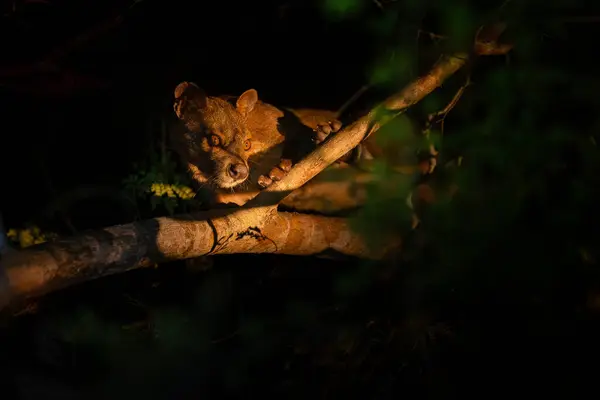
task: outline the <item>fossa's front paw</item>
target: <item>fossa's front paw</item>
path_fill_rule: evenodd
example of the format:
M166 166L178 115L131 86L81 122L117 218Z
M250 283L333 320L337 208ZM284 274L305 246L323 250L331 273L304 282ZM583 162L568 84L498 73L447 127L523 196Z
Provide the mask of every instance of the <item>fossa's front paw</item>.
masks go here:
M314 141L318 144L322 143L328 136L332 133L338 132L342 127L342 123L338 120L327 121L322 123L318 123L317 128L314 129L315 135Z
M282 179L291 169L292 165L292 161L289 159L281 159L278 165L272 168L268 174L269 175L261 175L258 179L258 184L263 188L269 187L274 181L278 181Z
M318 123L316 129L314 129L315 135L314 141L317 145L325 141L330 134L338 132L342 127L342 123L338 120L332 120L322 123ZM355 156L355 151L351 150L336 161L336 163L349 163Z

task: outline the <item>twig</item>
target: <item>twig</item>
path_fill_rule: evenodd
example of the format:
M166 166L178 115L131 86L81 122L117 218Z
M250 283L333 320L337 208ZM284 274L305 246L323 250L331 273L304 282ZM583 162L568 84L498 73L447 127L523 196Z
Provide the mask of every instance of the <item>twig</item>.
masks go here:
M434 143L430 142L430 136L431 126L435 123L439 123L441 135L444 135L445 119L450 111L455 107L466 89L470 84L470 76L467 76L467 80L459 89L448 104L441 110L437 112L428 115L425 127L423 131L429 144L429 165L427 169L427 173L433 173L437 165L437 159L439 155L439 152Z
M428 127L434 123L440 123L441 127L442 135L444 128L444 123L445 119L450 111L457 105L459 101L467 87L471 85L470 76L467 76L466 81L458 90L449 103L441 110L437 112L433 113L429 115L427 121Z
M353 103L369 89L370 89L371 85L366 84L368 85L364 85L355 92L337 111L336 113L338 117L343 114L352 103Z
M372 0L375 5L381 10L384 11L384 8L382 4L379 0Z
M423 34L427 36L432 40L444 40L448 39L448 37L443 35L436 34L432 32L427 31L420 29L418 29L417 32L417 38L418 38Z

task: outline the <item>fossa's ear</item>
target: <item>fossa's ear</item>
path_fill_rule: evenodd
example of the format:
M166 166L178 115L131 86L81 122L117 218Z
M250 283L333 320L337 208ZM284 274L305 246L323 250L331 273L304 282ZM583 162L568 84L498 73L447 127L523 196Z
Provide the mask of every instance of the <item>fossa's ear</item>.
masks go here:
M193 114L206 108L207 104L207 96L205 92L195 84L191 82L182 82L175 88L174 93L175 101L173 106L175 113L180 120L187 120L191 118Z
M258 95L256 89L249 89L243 93L237 100L236 105L237 110L244 116L251 112L255 106L258 100Z

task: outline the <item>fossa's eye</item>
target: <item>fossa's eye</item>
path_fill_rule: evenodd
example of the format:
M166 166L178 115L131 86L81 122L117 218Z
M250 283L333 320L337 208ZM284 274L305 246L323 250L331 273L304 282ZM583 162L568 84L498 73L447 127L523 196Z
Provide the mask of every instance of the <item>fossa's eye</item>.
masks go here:
M247 151L251 148L251 144L252 145L250 140L245 140L244 143L244 150Z
M221 142L219 136L213 134L209 136L209 141L212 146L219 146Z

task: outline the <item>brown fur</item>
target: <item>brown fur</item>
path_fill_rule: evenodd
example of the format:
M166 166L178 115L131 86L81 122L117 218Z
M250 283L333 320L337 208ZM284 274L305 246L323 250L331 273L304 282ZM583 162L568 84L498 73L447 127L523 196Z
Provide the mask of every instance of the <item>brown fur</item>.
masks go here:
M177 150L187 164L196 181L201 184L210 183L216 190L215 201L220 202L219 189L231 189L239 187L243 183L258 184L263 187L269 186L274 180L281 179L294 163L314 149L317 144L325 139L329 133L339 130L341 126L334 111L307 109L281 109L258 100L257 92L252 89L246 91L239 98L231 97L214 98L206 96L202 90L192 83L184 82L175 89L175 113L184 123L186 130L176 136ZM416 173L427 174L431 163L416 163L407 150L413 148L414 143L394 143L393 136L379 143L371 137L341 159L363 164L375 158L384 158L401 170L408 168L404 173ZM420 203L432 201L428 185L420 185L415 196L409 196L409 202L414 204L414 209L421 209ZM249 169L250 174L242 179L235 180L227 175L227 166L237 162L242 164ZM220 139L218 145L211 145L211 139L214 135ZM419 223L414 214L413 228Z
M338 129L341 124L336 120L336 112L322 110L300 109L299 110L281 109L258 100L257 92L252 89L246 91L238 98L228 96L220 97L209 97L193 83L184 82L176 87L174 109L176 114L184 123L186 129L173 135L174 147L189 168L195 180L201 184L208 184L215 189L232 189L257 183L260 176L270 173L271 168L278 164L282 157L295 162L315 147L315 130L334 121ZM227 168L233 163L242 164L249 169L250 175L243 179L234 179L228 175ZM215 136L219 138L216 146L212 140Z
M245 123L246 117L252 110L257 99L256 92L250 89L240 96L235 106L225 99L216 97L208 97L202 90L192 83L184 82L176 87L174 109L176 114L184 123L186 129L176 132L172 138L175 149L189 168L198 184L207 184L220 188L232 188L246 181L249 175L243 174L238 177L232 176L227 170L233 165L239 166L243 170L250 170L248 162L249 157L262 151L262 144L260 138L253 137Z

